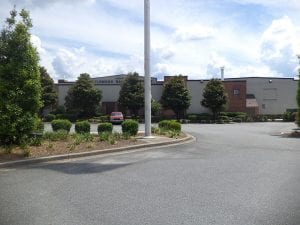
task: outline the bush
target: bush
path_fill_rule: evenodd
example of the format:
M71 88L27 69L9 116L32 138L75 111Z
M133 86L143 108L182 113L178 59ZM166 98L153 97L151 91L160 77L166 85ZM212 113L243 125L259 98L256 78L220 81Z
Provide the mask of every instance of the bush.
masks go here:
M198 119L200 122L203 121L208 121L212 120L212 115L211 115L207 113L203 113L198 115Z
M79 122L76 122L75 125L75 129L76 133L90 133L90 123L87 121L83 121Z
M191 123L196 123L200 120L198 120L198 116L194 114L191 114L187 116L187 118L190 122Z
M55 119L56 119L56 116L53 114L47 114L49 115L45 116L44 121L46 122L50 122Z
M154 116L159 116L161 112L162 108L161 104L157 101L153 100L152 99L151 108L151 114Z
M235 117L237 118L233 118L233 122L241 123L243 121L241 120L243 119L239 118Z
M233 118L234 117L238 117L240 118L245 117L243 118L247 117L247 114L243 112L222 112L221 111L220 116L225 116Z
M67 140L68 136L68 132L65 130L59 130L55 132L47 132L43 134L43 139L52 141Z
M137 121L129 119L130 120L126 120L122 123L121 127L122 125L122 132L125 133L130 134L128 135L135 136L137 134L138 130L138 125L139 125Z
M158 125L160 129L167 129L168 128L168 124L170 120L163 120L159 122Z
M256 122L266 122L267 121L267 117L263 115L257 115L253 116L253 121Z
M300 127L300 109L298 113L297 111L295 114L295 119L298 126Z
M219 121L223 121L223 123L229 123L229 117L227 116L219 116L218 119Z
M33 133L43 133L44 129L44 124L42 120L42 119L39 118L36 123L36 128Z
M163 118L162 116L152 116L151 121L152 123L156 123L160 122Z
M110 116L108 115L102 115L104 116L100 116L99 118L102 123L109 122L109 120Z
M112 133L113 127L112 123L111 123L105 122L107 123L100 123L98 126L98 132L99 134L103 132Z
M165 130L169 130L179 132L181 132L181 124L178 122L174 120L164 120L160 122L159 123L158 125L160 129Z
M64 106L60 105L61 106L58 106L55 110L50 113L55 115L59 114L65 114L66 112L66 110Z
M56 114L56 119L67 119L67 115L65 114Z
M76 121L78 118L76 114L75 114L68 113L63 116L68 120L72 122L76 122Z
M294 112L285 112L283 115L283 120L287 122L292 122L296 121L296 114L298 113Z
M111 134L107 132L103 132L99 133L99 139L101 142L104 141L108 141L109 139L109 137Z
M72 125L72 124L69 120L65 120L57 119L58 120L53 120L51 123L51 124L53 131L64 130L68 132L69 132Z
M155 127L152 126L151 129L151 133L155 134L159 134L159 128Z

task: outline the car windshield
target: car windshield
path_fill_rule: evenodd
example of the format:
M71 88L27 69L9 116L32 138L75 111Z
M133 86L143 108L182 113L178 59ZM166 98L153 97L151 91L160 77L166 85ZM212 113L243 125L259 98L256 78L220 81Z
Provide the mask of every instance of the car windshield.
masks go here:
M115 112L111 113L111 116L122 116L122 113L120 112Z

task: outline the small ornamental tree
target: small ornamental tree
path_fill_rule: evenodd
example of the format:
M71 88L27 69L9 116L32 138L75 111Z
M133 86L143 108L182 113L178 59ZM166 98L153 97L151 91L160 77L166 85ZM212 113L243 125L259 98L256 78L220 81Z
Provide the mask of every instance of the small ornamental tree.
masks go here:
M79 118L89 118L95 115L96 111L100 104L100 102L102 98L102 93L100 90L96 89L92 80L89 75L90 74L84 73L79 75L79 77L75 84L70 88L65 99L65 105L68 113L74 113Z
M118 101L121 106L125 108L130 110L136 117L138 113L138 110L144 106L144 89L142 84L140 80L139 79L139 74L135 72L133 73L129 73L122 83Z
M152 98L151 105L151 113L153 116L157 116L160 115L162 107L161 106L160 102L156 101L153 99Z
M53 79L51 78L47 71L44 67L40 67L40 73L42 92L42 98L43 106L41 109L42 113L45 108L47 108L52 109L56 106L58 97L57 92L56 92Z
M19 143L30 134L33 130L37 129L39 122L38 117L38 113L42 105L41 98L41 90L39 66L38 65L39 57L37 52L30 40L30 30L32 27L32 22L29 15L29 12L24 9L23 8L19 14L20 20L17 19L18 13L14 8L10 13L10 17L6 19L6 24L0 34L0 144L8 144Z
M217 79L211 79L206 86L203 93L203 99L200 103L205 107L209 108L212 112L215 120L217 116L223 109L224 109L227 102L227 99L222 81Z
M173 77L165 84L161 99L162 104L164 108L171 109L176 113L177 119L180 119L180 114L188 109L191 103L191 97L189 92L184 83L183 77L180 74L179 76L175 76Z

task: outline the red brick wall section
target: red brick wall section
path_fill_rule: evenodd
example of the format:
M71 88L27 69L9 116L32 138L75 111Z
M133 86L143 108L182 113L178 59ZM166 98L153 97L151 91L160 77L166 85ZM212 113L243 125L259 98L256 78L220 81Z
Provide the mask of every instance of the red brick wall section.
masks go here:
M247 95L246 81L224 81L224 85L225 91L227 94L229 102L228 106L227 111L232 112L246 112L246 93Z

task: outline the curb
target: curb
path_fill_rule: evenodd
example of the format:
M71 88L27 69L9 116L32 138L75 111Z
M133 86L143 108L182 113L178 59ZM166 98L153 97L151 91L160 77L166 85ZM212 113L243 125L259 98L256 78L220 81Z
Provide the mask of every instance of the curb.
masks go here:
M21 166L40 163L53 161L60 160L70 159L83 157L92 156L110 153L120 152L130 150L142 149L144 148L155 147L171 145L176 144L183 144L190 141L194 141L195 137L189 134L185 133L188 136L180 139L176 139L168 141L164 141L153 143L148 143L130 146L121 147L117 148L112 148L101 150L95 150L87 152L74 153L59 155L41 157L37 158L20 160L1 163L0 164L0 168L10 167L17 166Z

